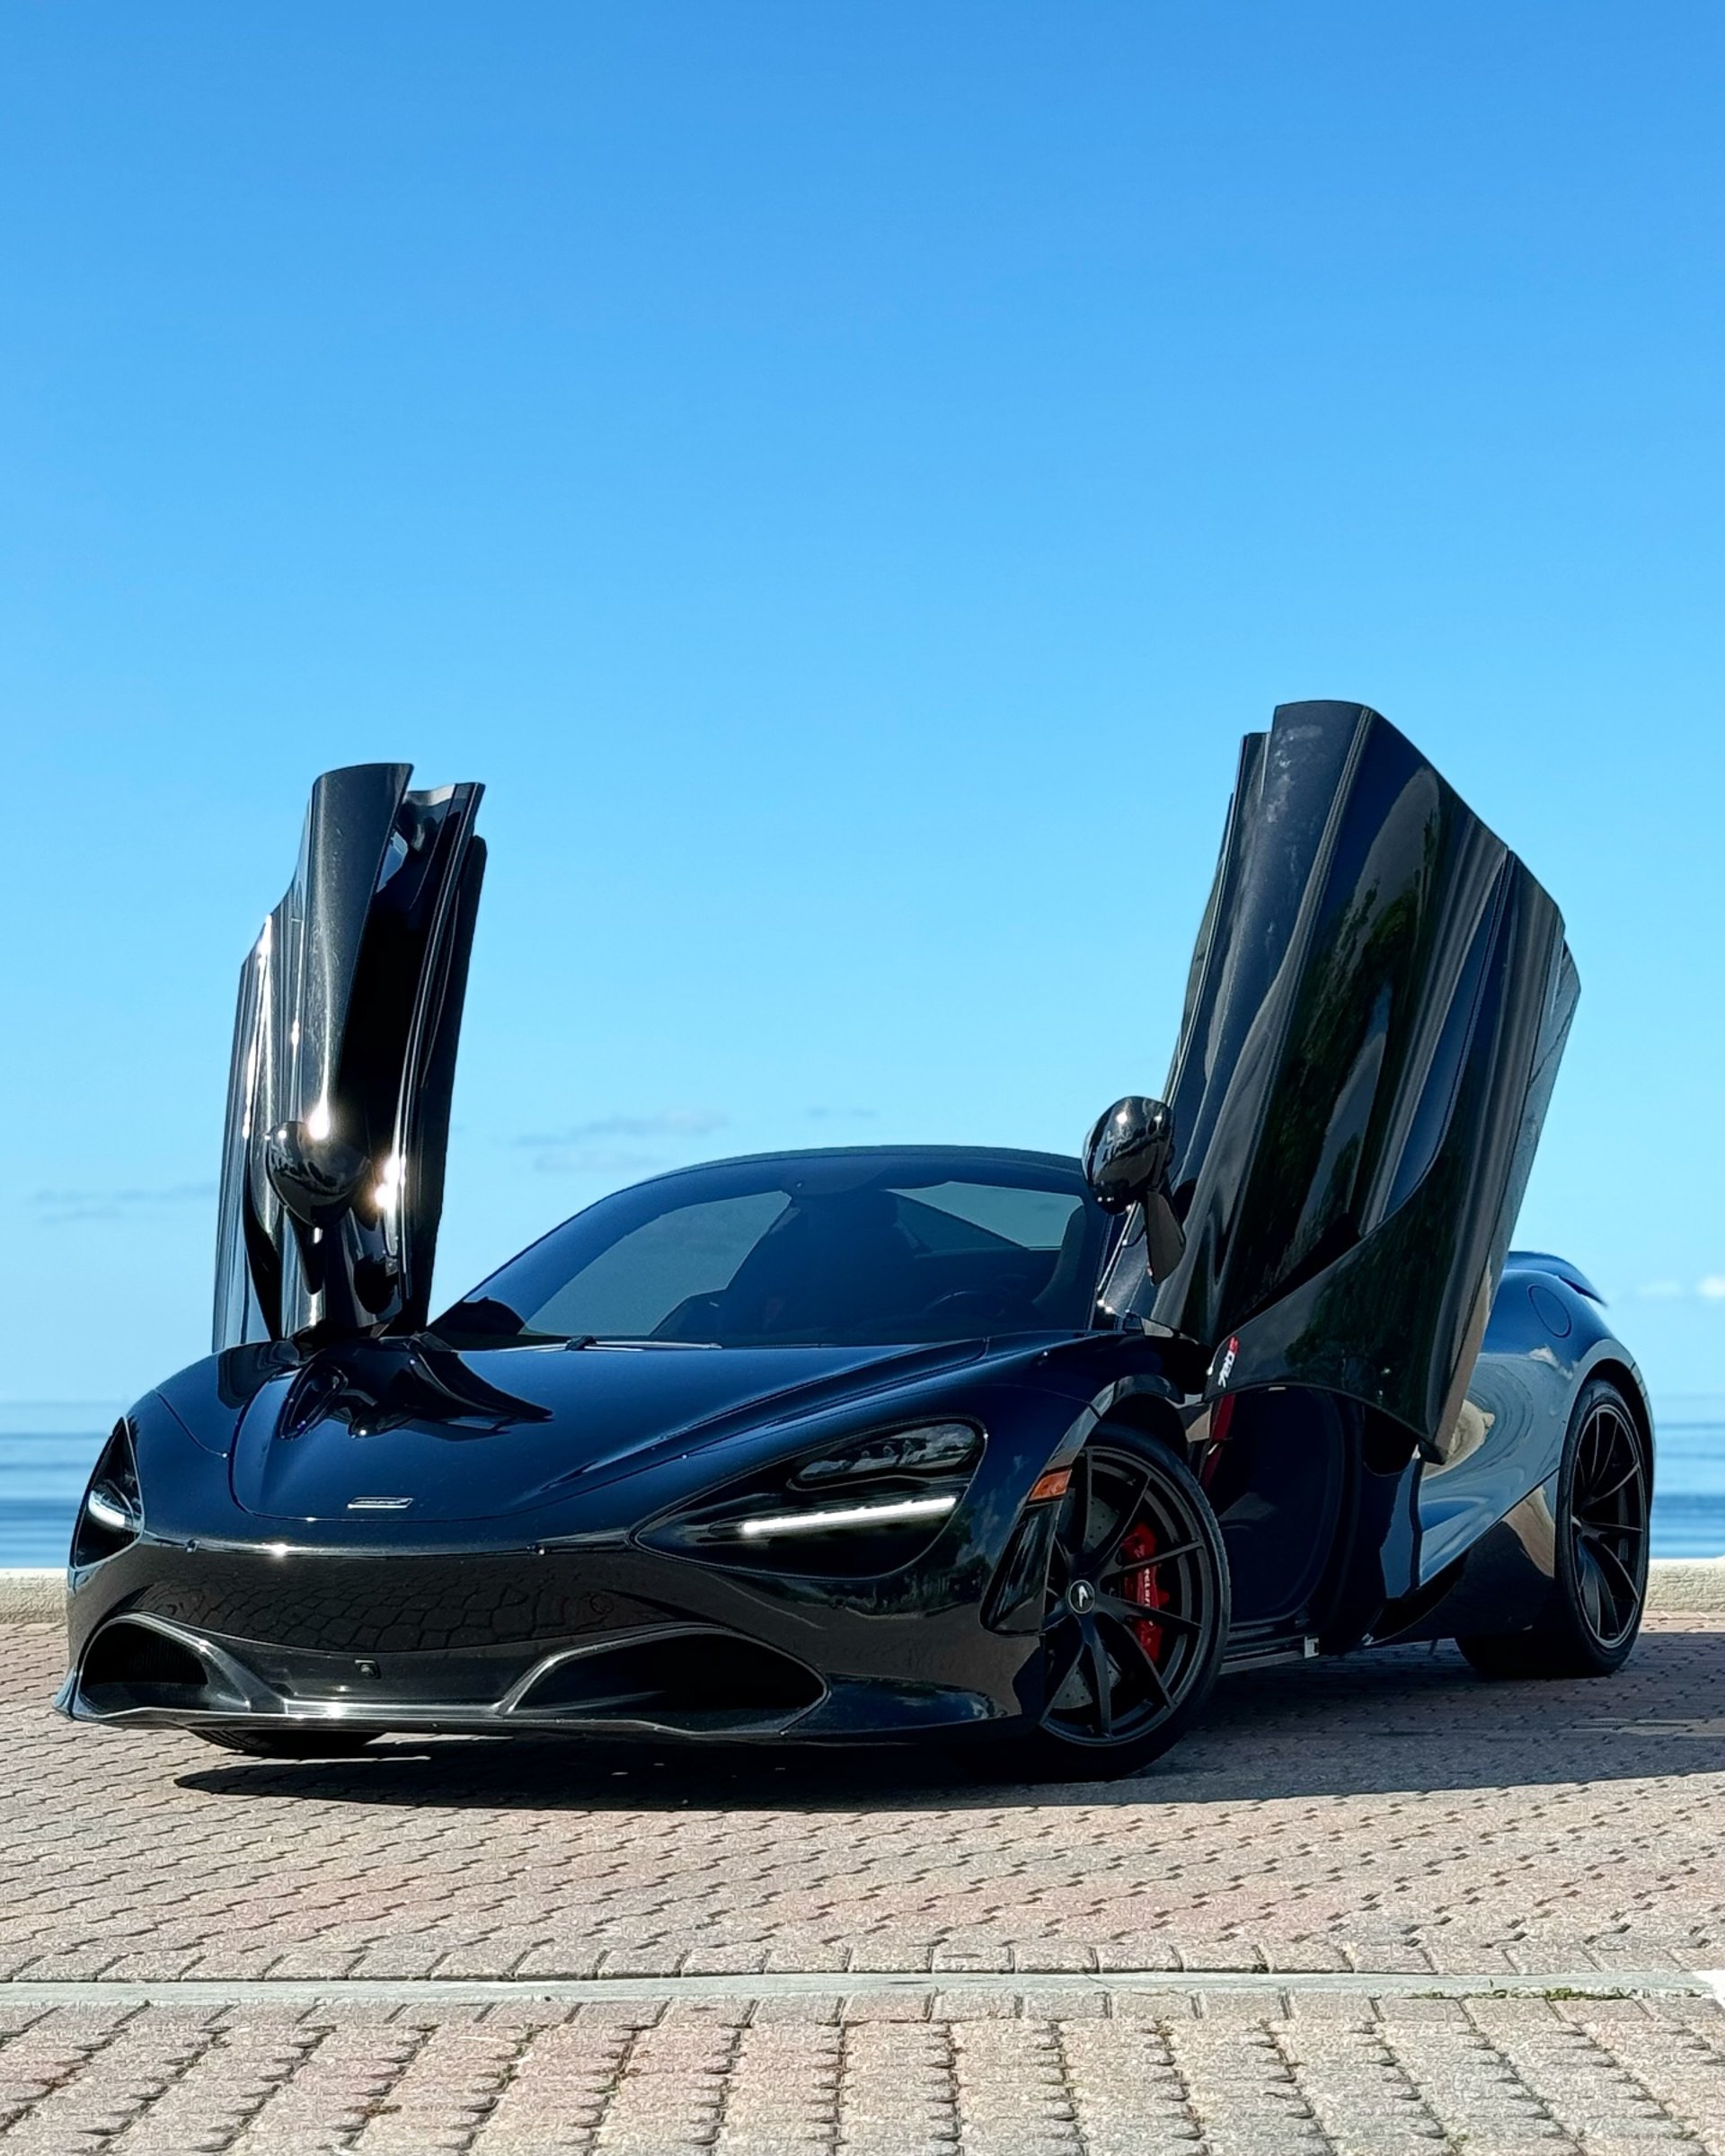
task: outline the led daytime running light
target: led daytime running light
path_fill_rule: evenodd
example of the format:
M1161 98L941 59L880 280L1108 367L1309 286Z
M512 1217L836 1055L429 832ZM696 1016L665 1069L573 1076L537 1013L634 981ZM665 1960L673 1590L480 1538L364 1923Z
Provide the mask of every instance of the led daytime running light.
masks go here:
M803 1534L839 1528L882 1526L944 1517L957 1507L959 1497L950 1494L837 1507L804 1510L748 1519L739 1524L739 1533L743 1540L757 1540L790 1534Z
M112 1532L121 1533L135 1533L138 1524L137 1514L125 1501L102 1486L97 1486L87 1494L84 1509L96 1523Z

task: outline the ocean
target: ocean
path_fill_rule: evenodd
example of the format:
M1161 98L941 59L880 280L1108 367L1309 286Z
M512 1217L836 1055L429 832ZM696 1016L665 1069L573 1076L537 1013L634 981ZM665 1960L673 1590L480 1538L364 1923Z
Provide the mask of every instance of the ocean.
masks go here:
M87 1428L54 1427L67 1419L65 1409L29 1418L13 1409L5 1418L21 1424L15 1430L0 1422L0 1567L56 1567L66 1561L73 1516L110 1420L92 1416ZM1678 1558L1725 1556L1725 1400L1675 1401L1657 1426L1658 1450L1652 1545L1655 1556ZM32 1430L21 1425L29 1418L51 1426Z

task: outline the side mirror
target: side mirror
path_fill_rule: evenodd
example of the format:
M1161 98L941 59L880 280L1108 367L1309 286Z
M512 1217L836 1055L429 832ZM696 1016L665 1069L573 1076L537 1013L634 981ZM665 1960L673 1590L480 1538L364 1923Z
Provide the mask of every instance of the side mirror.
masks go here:
M1092 1191L1105 1211L1119 1215L1164 1184L1173 1149L1172 1111L1161 1100L1129 1095L1114 1103L1093 1126L1084 1150L1084 1171Z
M269 1181L291 1217L307 1227L323 1228L335 1225L350 1209L370 1167L365 1154L333 1136L312 1137L303 1122L287 1122L270 1132L266 1139L265 1165Z
M314 1138L302 1121L284 1123L269 1133L264 1148L265 1172L289 1218L305 1285L324 1298L324 1329L338 1335L375 1330L378 1314L387 1309L399 1284L399 1261L386 1250L380 1215L366 1193L375 1171L366 1153L331 1135Z
M1184 1249L1184 1231L1172 1206L1168 1182L1174 1145L1173 1113L1165 1102L1146 1097L1128 1096L1116 1102L1092 1127L1084 1151L1084 1173L1094 1197L1104 1210L1119 1215L1136 1204L1143 1206L1147 1258L1154 1278L1160 1282L1177 1265Z

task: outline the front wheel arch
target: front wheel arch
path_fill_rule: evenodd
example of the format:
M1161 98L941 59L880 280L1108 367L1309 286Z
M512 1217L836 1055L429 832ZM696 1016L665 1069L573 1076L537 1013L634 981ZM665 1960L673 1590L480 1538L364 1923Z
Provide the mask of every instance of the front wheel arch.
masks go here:
M1584 1383L1603 1379L1615 1389L1628 1409L1641 1442L1643 1465L1650 1500L1655 1473L1655 1445L1650 1407L1638 1373L1627 1364L1607 1355L1589 1369Z

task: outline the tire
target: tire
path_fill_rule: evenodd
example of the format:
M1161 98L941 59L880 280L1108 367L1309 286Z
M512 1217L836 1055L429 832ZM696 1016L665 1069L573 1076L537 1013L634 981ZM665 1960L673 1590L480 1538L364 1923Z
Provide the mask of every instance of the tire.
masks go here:
M1651 1486L1650 1463L1638 1421L1620 1390L1607 1380L1597 1379L1584 1386L1572 1413L1559 1468L1556 1513L1555 1578L1548 1608L1534 1626L1517 1632L1473 1634L1455 1642L1476 1672L1490 1679L1576 1679L1609 1675L1623 1666L1635 1644L1645 1604Z
M373 1742L376 1734L332 1729L325 1732L311 1728L258 1729L245 1726L201 1726L190 1732L204 1741L224 1750L256 1758L285 1761L346 1758L358 1755Z
M1171 1448L1137 1432L1104 1425L1078 1456L1057 1519L1042 1620L1039 1719L1034 1732L1018 1741L1015 1762L1038 1778L1101 1779L1131 1773L1170 1749L1200 1714L1217 1675L1229 1631L1229 1570L1216 1518L1196 1478Z

